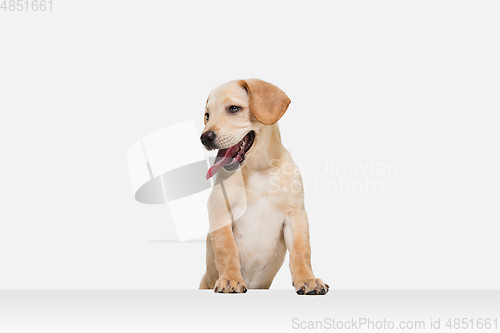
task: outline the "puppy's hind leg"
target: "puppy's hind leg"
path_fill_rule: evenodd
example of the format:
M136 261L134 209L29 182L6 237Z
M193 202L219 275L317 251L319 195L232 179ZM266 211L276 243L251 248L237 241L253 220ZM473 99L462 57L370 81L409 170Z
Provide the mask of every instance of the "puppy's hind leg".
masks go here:
M202 278L200 284L199 289L213 289L213 287L210 287L207 282L206 280L206 276L207 274L205 273Z
M214 289L217 280L219 276L216 266L215 261L210 235L207 235L206 248L206 271L204 274L200 283L199 289Z

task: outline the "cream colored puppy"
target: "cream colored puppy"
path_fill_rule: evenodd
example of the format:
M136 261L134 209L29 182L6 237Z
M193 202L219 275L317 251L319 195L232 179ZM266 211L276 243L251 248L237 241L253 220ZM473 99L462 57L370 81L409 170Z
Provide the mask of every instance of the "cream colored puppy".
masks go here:
M326 294L330 287L312 273L308 221L304 205L304 193L300 174L289 153L282 144L277 122L287 110L290 100L286 94L274 85L257 79L229 82L213 90L207 100L205 114L205 128L200 140L208 150L218 149L217 159L207 174L207 179L216 174L216 180L208 201L210 229L207 239L206 271L200 285L200 289L212 289L220 293L243 293L250 289L268 289L273 280L284 261L286 250L290 250L290 267L293 285L298 294Z

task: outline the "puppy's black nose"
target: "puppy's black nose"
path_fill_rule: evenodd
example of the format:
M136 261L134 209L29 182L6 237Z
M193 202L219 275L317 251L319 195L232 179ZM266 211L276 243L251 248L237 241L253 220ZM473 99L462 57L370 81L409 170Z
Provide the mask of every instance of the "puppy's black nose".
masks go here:
M213 148L213 141L214 141L216 136L214 132L213 131L209 131L203 133L200 138L202 143L206 148L211 149Z

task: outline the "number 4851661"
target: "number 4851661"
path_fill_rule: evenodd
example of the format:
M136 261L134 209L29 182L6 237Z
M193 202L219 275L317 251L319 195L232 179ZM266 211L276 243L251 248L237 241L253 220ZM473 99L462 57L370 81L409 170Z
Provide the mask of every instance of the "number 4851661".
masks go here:
M0 10L7 11L52 11L52 0L3 0L0 6Z
M492 329L496 331L498 328L498 318L449 318L446 323L449 330L488 330Z

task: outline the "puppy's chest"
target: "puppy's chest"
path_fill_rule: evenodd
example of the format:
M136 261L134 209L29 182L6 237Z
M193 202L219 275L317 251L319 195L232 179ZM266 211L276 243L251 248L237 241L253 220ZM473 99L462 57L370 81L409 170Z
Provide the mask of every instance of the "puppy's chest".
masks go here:
M264 201L271 206L275 206L279 209L284 199L285 194L283 193L281 184L282 180L280 176L274 175L268 172L269 173L255 173L245 178L245 189L248 203L251 204Z
M273 186L273 180L266 174L255 174L245 179L246 207L244 214L238 219L236 224L239 229L245 229L249 228L256 232L259 230L275 231L279 231L284 221L283 205L284 199L283 193L279 190L279 186Z
M281 242L283 233L282 233L285 217L283 213L272 201L262 198L257 201L249 202L243 215L236 220L233 225L234 236L243 257L247 260L254 259L260 262L261 255L266 253L272 257L276 247Z

